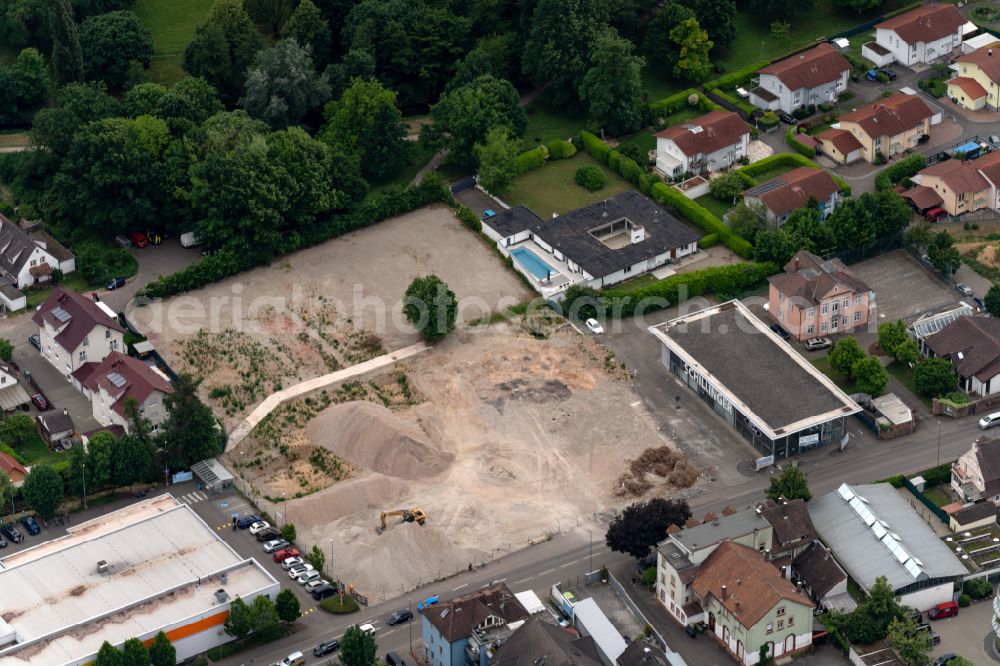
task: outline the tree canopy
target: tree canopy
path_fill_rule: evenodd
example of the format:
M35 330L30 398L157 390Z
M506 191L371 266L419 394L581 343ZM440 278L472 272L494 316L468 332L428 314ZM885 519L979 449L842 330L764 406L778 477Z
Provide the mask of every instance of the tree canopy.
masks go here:
M263 41L241 0L215 0L206 21L197 28L194 36L184 52L183 63L184 69L193 76L203 77L219 92L223 100L231 103L236 101L242 93L245 73L261 46Z
M341 638L340 661L343 666L369 666L376 661L377 646L373 634L362 630L356 625L348 628Z
M424 339L433 342L443 339L454 327L457 314L457 302L454 293L435 275L415 278L405 292L403 310L405 317L418 331Z
M766 495L769 499L776 500L783 499L788 500L801 499L808 502L812 495L805 475L798 466L790 465L784 468L781 473L770 477L769 485L766 491Z
M210 408L202 402L197 393L200 381L188 373L181 372L173 383L173 392L164 396L164 406L168 415L162 426L158 443L166 450L168 464L175 469L186 469L196 462L210 458L220 453L224 447L224 433L218 424Z
M47 520L55 515L64 498L63 480L51 465L41 463L33 465L23 484L21 491L22 495L35 512L42 518Z
M52 66L56 83L60 85L79 81L83 79L83 63L82 52L78 29L74 18L70 0L54 0L51 4L52 17L51 21L52 31Z
M643 109L641 72L645 62L643 58L633 54L634 47L631 42L621 37L614 31L609 29L599 35L594 48L591 67L584 76L579 89L580 100L588 104L590 116L606 128L612 135L621 136L632 133L642 125L644 114Z
M87 56L84 62L84 74L87 80L101 80L112 89L122 89L127 82L130 68L136 65L148 68L153 51L153 43L151 35L137 15L131 11L121 10L89 16L79 27L80 46Z
M293 39L283 39L270 48L260 51L256 56L253 65L248 69L245 85L245 94L240 100L240 104L250 115L267 123L272 127L278 129L297 124L312 110L317 109L330 99L331 91L326 76L315 72L309 46L302 47Z
M518 174L517 155L519 142L510 136L507 129L503 127L496 127L489 130L486 136L485 143L475 145L475 152L478 163L477 175L479 183L488 191L495 195L501 195L511 187L515 178Z
M339 99L328 103L323 111L326 121L319 136L329 145L338 147L360 162L362 176L375 182L387 179L399 169L409 151L409 145L406 139L407 128L402 121L402 116L397 104L397 94L376 80L355 78Z
M682 526L692 515L686 500L668 500L664 498L653 498L646 501L634 503L628 506L610 522L605 539L606 543L612 550L629 554L640 559L648 555L650 549L665 538L667 528L671 525Z
M601 34L605 32L609 16L606 2L602 0L539 0L534 8L522 58L523 70L535 85L553 84L556 96L563 101L572 100L590 66L590 55Z
M956 389L958 385L958 375L952 363L946 359L940 358L924 358L917 363L914 369L914 380L917 390L930 397L939 397Z

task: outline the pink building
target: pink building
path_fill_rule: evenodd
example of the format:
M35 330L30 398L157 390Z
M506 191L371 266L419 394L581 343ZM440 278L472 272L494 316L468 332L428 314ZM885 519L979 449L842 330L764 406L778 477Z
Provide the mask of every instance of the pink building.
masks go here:
M875 294L868 286L838 259L825 260L807 251L799 251L784 267L785 273L769 278L769 309L771 316L797 340L850 332L865 328L874 316Z

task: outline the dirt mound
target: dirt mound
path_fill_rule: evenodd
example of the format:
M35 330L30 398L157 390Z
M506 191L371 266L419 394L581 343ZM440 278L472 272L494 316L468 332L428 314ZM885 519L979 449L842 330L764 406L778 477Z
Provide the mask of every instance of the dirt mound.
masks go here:
M329 407L314 418L307 427L306 434L311 441L330 450L335 454L357 466L392 477L407 479L425 479L443 473L455 459L451 454L444 453L432 443L435 438L419 424L398 416L383 406L365 401L356 401ZM428 425L431 432L437 434L441 430L435 427L429 414L425 412L418 422L431 421Z

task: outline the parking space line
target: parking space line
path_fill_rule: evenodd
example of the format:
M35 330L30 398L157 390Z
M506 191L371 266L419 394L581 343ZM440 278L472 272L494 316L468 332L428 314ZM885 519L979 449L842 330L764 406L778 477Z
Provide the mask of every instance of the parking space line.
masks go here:
M452 591L457 591L464 588L468 586L468 583L467 583L465 584L464 584L454 588L452 588Z

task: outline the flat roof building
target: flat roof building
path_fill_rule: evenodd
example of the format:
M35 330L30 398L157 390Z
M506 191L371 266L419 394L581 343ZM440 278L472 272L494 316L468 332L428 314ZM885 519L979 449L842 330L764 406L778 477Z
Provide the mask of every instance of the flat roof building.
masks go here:
M92 662L104 640L117 647L133 636L147 643L161 630L173 641L179 661L200 653L230 637L221 632L232 599L238 596L248 602L261 594L274 598L280 590L279 583L255 560L242 558L188 507L166 494L69 528L66 536L20 551L0 560L0 619L0 666L44 665L49 666L73 666Z
M862 409L829 379L793 350L737 299L653 326L649 329L662 343L661 359L664 366L714 409L716 413L766 457L786 458L808 449L844 440L847 436L845 418Z

